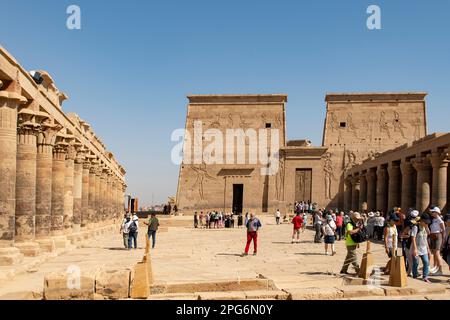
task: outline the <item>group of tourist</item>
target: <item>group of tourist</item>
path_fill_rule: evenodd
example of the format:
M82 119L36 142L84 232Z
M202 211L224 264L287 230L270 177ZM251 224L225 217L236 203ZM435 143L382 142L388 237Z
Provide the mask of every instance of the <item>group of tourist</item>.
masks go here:
M317 203L313 203L309 200L305 201L296 202L294 204L294 213L312 213L316 210L317 206Z
M139 219L136 213L131 214L129 213L125 213L124 218L121 223L120 232L123 237L123 244L125 249L130 250L133 248L137 250L137 243L139 228ZM148 239L152 238L152 248L156 247L155 246L156 240L156 233L158 229L159 225L159 221L155 213L152 213L148 221L144 221L143 223L148 226L147 235Z
M194 228L214 229L225 228L234 228L236 224L238 228L242 227L244 223L242 214L226 213L217 211L213 211L205 213L204 214L202 210L199 215L197 211L195 211L194 216ZM248 220L248 213L246 213L245 218L245 225Z

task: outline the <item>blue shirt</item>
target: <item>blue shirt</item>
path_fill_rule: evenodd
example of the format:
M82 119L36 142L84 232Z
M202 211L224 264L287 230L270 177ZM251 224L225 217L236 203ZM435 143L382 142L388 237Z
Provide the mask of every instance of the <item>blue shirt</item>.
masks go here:
M257 218L253 218L248 221L246 227L247 225L247 231L250 232L258 231L258 229L262 226L260 220Z

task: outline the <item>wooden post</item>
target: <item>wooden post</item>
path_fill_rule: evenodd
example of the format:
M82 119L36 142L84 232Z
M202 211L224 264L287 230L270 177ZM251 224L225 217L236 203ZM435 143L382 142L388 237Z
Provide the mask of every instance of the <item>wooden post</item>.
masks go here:
M363 254L360 270L358 277L362 278L366 280L369 278L372 271L373 265L373 257L371 252L371 248L370 241L367 241L366 251L367 252Z

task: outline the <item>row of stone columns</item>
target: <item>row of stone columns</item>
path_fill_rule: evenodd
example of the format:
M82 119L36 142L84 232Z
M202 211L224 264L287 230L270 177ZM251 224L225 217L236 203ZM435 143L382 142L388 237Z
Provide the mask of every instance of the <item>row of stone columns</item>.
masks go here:
M18 262L23 255L32 256L68 245L68 237L96 227L100 223L110 222L123 213L123 196L126 187L121 176L117 175L74 136L53 120L49 121L51 116L37 110L35 101L28 102L21 94L20 84L16 80L4 87L0 80L0 265L9 265Z
M345 210L354 210L381 211L385 213L395 207L400 207L406 210L413 207L423 212L431 205L439 206L441 210L449 209L450 201L448 165L449 161L448 150L439 149L425 155L420 155L414 158L397 161L364 170L345 178L346 187L344 196Z

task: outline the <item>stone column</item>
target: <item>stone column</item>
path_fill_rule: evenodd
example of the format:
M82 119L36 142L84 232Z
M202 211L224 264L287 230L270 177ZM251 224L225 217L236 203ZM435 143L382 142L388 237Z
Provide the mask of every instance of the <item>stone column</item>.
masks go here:
M12 265L20 262L23 258L18 249L13 247L14 243L15 228L14 227L16 188L16 165L17 143L17 107L27 101L21 94L21 89L19 81L17 79L6 88L7 91L0 91L0 265ZM0 82L0 90L4 84Z
M52 178L53 156L53 149L57 132L63 127L55 125L49 119L41 124L41 130L38 136L37 143L36 179L36 209L35 230L36 242L39 243L41 251L50 252L54 250L55 248L53 239L50 239L52 222L51 216L52 208Z
M66 168L65 163L65 159L67 151L67 144L63 143L57 143L54 148L53 153L52 180L52 194L51 217L51 234L54 236L62 236L64 233L64 202L65 180L65 174Z
M112 218L112 209L111 202L112 196L111 198L112 192L112 173L109 169L107 172L106 185L106 201L105 199L106 207L106 218L107 220L111 220Z
M366 174L367 184L367 206L368 206L367 210L369 211L373 211L377 210L376 205L376 187L377 183L376 178L377 178L376 169L369 169Z
M344 203L344 211L347 212L352 209L352 187L351 176L350 178L349 176L345 178L345 184ZM119 191L118 194L117 199L119 199L120 193Z
M388 177L386 168L382 166L380 166L377 170L377 191L376 196L377 210L379 210L385 214L387 213L388 209L387 205L388 199Z
M84 155L82 152L78 152L75 160L74 167L73 192L73 232L77 233L81 231L82 215L82 200L83 178L83 169Z
M389 210L394 207L401 207L400 190L400 166L396 164L392 163L390 163L388 169L389 182L388 193L388 206ZM409 208L404 208L402 207L403 210L407 210Z
M438 206L442 211L446 205L447 199L447 173L449 160L448 157L448 153L434 152L428 156L431 163L432 167L432 204Z
M359 203L358 210L362 210L360 211L362 212L364 208L363 207L366 202L367 204L367 180L365 174L361 174L360 177L360 188Z
M89 206L90 186L90 163L87 159L83 162L82 179L82 189L81 212L81 228L85 228L89 222L89 212L90 208Z
M17 154L16 187L16 201L15 224L15 247L19 249L22 254L26 256L37 256L40 252L38 243L34 242L35 236L36 193L36 177L37 137L39 125L34 122L32 110L24 110L26 111L19 115L17 134Z
M97 168L95 162L92 161L91 164L89 174L89 216L87 220L88 227L92 227L92 225L95 221L95 220L97 205L96 201L97 197Z
M424 212L428 208L430 204L430 200L431 166L425 158L422 157L417 159L413 162L413 166L417 172L417 180L416 203L416 207L419 212Z
M406 159L401 161L400 168L402 176L402 182L401 207L404 211L415 206L415 199L413 199L413 192L412 188L417 186L413 186L413 177L414 169L410 161L407 161Z
M104 222L106 218L106 188L107 172L105 168L103 166L103 170L101 171L100 180L100 185L99 204L100 212L99 221Z
M352 180L352 210L358 210L359 202L360 184L359 180L359 176L354 176Z
M74 187L74 163L76 156L76 151L74 146L70 145L67 152L66 156L65 165L65 173L64 196L64 234L71 234L72 232L73 219L74 199L73 195Z
M101 189L100 190L101 183L100 178L102 173L102 169L100 165L98 165L95 174L95 202L94 217L93 221L97 224L100 220L101 214L100 206L101 207L100 199Z

